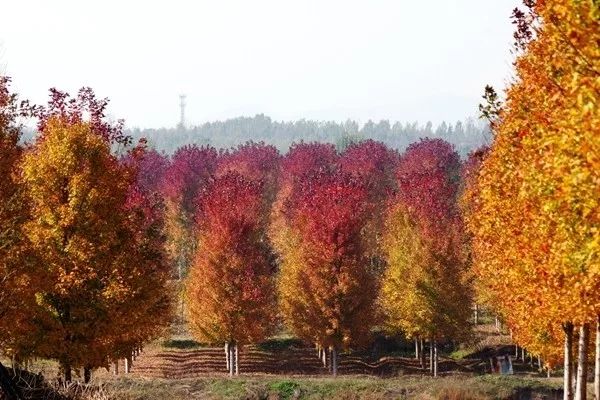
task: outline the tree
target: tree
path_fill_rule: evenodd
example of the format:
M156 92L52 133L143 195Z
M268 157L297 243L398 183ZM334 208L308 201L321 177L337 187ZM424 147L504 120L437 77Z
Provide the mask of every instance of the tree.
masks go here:
M482 162L489 151L489 147L484 146L468 154L467 158L463 163L461 167L461 186L459 203L461 209L462 215L467 216L474 214L479 205L477 181ZM481 280L474 280L475 290L475 313L474 324L478 325L479 307L480 304L484 304L495 309L495 301L490 298L494 295L483 287L477 287ZM465 243L467 261L469 264L469 268L472 272L472 261L473 257L472 252L472 239L473 233L465 226L467 239Z
M261 182L263 193L263 204L266 212L262 215L268 216L267 210L270 210L271 205L275 198L278 187L280 155L274 146L261 143L248 142L222 154L219 159L217 171L217 176L223 175L231 172L235 172L255 182Z
M400 157L397 152L388 148L385 144L371 140L366 140L358 143L350 144L341 155L338 162L340 171L347 173L363 182L368 189L369 200L372 204L372 214L367 229L370 233L364 236L374 240L367 248L373 251L370 255L373 268L383 271L384 263L381 247L382 235L388 199L398 189L395 174L396 168Z
M126 162L133 163L137 172L136 184L145 194L159 193L161 194L163 187L167 185L165 181L165 175L170 166L170 161L167 156L152 149L144 149L143 151L137 152L135 159L130 155L126 158ZM145 145L145 141L141 142Z
M289 203L294 195L299 189L300 183L306 178L319 173L332 173L337 167L338 155L333 144L307 143L300 142L292 145L281 162L281 168L279 189L272 208L269 235L270 240L280 258L280 264L286 262L288 251L294 251L294 245L289 241L290 235L290 222Z
M25 231L39 260L35 272L44 284L35 295L39 306L36 318L37 329L44 338L35 350L36 355L59 360L67 381L71 380L71 368L105 365L106 357L95 344L102 343L97 339L108 336L111 326L111 306L122 298L118 260L123 258L128 236L123 215L120 211L126 199L127 181L121 177L127 174L110 151L109 143L87 123L66 121L60 117L50 117L44 124L44 129L31 150L25 156L23 162L23 179L31 201L32 219L26 223Z
M0 329L3 333L0 338L0 351L17 359L28 356L31 350L30 343L33 339L30 333L32 331L30 310L35 306L34 292L39 283L36 276L31 273L34 261L29 242L23 233L23 227L29 216L29 209L23 186L19 179L19 165L23 150L19 143L22 131L16 121L20 111L16 95L9 93L9 79L0 75Z
M109 358L117 362L121 357L131 362L131 355L149 341L161 335L171 322L173 313L172 293L176 290L170 282L171 268L166 251L166 238L164 230L164 201L158 190L160 182L158 167L165 165L164 158L152 150L147 151L143 143L131 151L124 162L130 173L131 181L123 209L127 217L126 223L129 234L127 242L128 250L120 256L120 293L124 295L111 315L113 331L105 341Z
M180 282L186 274L196 249L196 236L194 219L197 207L196 203L198 195L207 185L214 174L217 162L217 151L211 147L198 147L194 145L188 145L177 150L172 157L171 163L165 173L162 188L166 203L166 216L165 227L167 238L167 249L178 278Z
M281 266L279 281L280 305L285 321L295 334L306 340L317 342L320 346L332 348L332 373L337 376L337 355L340 350L347 349L352 345L360 345L369 339L371 327L375 317L374 308L378 281L369 266L363 233L371 211L367 188L359 181L345 174L339 173L329 174L321 172L303 180L290 202L289 211L291 218L289 239L294 245L293 251L284 254L285 259Z
M91 90L83 88L76 97L54 90L48 107L34 110L40 118L38 138L23 158L21 175L31 208L30 217L24 225L24 232L36 257L36 263L31 273L41 281L35 292L36 307L31 310L34 335L40 340L33 341L32 355L59 360L66 381L71 380L72 367L84 367L84 380L89 380L92 368L105 366L126 347L129 351L155 335L166 323L164 319L168 314L168 296L165 292L165 279L160 238L155 234L161 227L151 201L144 199L136 184L137 170L120 159L110 149L129 144L130 140L121 133L120 124L112 125L103 120L106 100L96 100ZM162 312L160 316L149 315L147 311Z
M264 216L263 198L264 192L261 183L247 178L236 172L228 172L214 180L200 199L198 220L199 246L202 250L197 253L186 284L186 296L189 307L188 316L191 329L198 340L214 343L225 343L228 366L231 374L239 372L238 345L263 340L273 332L277 315L275 311L276 304L273 274L275 266L270 247L265 240L266 220Z
M515 65L517 78L506 91L506 102L500 110L494 126L495 138L478 178L479 207L468 220L474 235L474 255L477 274L493 292L499 306L509 320L509 324L521 345L541 347L545 342L539 338L553 338L545 348L552 355L561 351L557 334L564 326L565 399L570 399L573 328L580 330L579 369L575 397L580 400L586 397L584 373L587 369L587 345L585 339L591 325L597 323L599 311L598 247L599 211L599 165L600 144L597 133L600 116L597 105L599 92L600 51L598 47L600 11L595 1L552 0L541 2L527 2L525 11L515 10L515 43L518 56ZM502 285L493 283L502 278Z
M437 344L440 339L455 339L463 337L470 329L469 323L471 300L471 289L464 253L462 225L457 201L460 163L458 155L449 144L440 139L427 139L410 146L401 158L397 171L399 190L387 220L385 240L387 253L388 267L382 283L381 305L386 317L388 329L395 332L403 332L409 337L423 336L429 339L433 352L430 366L433 374L437 376Z

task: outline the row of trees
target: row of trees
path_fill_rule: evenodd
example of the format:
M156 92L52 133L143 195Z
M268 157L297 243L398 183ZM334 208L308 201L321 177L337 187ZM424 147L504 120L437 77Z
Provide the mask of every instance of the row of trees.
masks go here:
M436 342L468 329L467 314L456 311L470 308L471 297L459 251L462 233L457 208L460 160L451 145L439 139L427 139L411 146L403 156L374 140L352 143L341 153L332 144L300 143L292 146L284 157L271 145L251 143L223 152L210 147L184 146L169 157L146 148L143 142L134 147L119 125L104 122L105 101L97 101L90 89L84 89L74 98L53 89L48 107L18 106L16 97L8 93L8 80L2 80L2 195L0 221L2 228L2 327L6 329L1 345L17 362L34 356L58 360L68 381L73 368L83 368L86 381L93 369L127 357L146 341L158 336L171 320L172 294L184 287L170 282L184 279L190 328L201 341L226 344L227 363L232 373L238 370L238 344L262 340L278 330L282 321L298 336L317 345L331 357L333 373L337 373L337 353L366 343L373 325L385 322L389 331ZM22 114L39 118L37 140L23 147L19 144L21 131L15 119ZM416 247L397 252L409 226ZM435 243L436 234L453 237ZM412 265L417 258L420 262L418 272Z
M145 342L161 333L170 320L171 300L168 287L169 267L164 249L162 200L141 184L139 162L146 152L143 144L131 149L126 156L118 157L110 150L114 146L127 146L130 140L121 133L121 126L105 123L102 115L107 102L96 100L89 89L84 89L74 98L54 90L48 107L30 107L25 103L18 105L16 96L8 92L8 79L0 78L0 307L0 348L18 363L32 357L55 359L60 363L66 381L70 381L73 368L83 368L85 381L89 380L92 368L105 367L112 361L128 357ZM37 140L26 147L19 146L21 130L16 121L19 116L32 114L39 119Z
M480 299L498 311L510 329L516 342L544 359L549 369L564 361L564 399L586 399L588 359L595 356L595 397L600 398L600 224L600 12L597 1L546 0L537 2L525 1L525 10L515 10L516 79L507 91L506 99L503 104L491 88L486 91L487 104L481 108L492 121L495 138L490 150L472 158L464 204L473 245L474 272L477 278ZM589 343L592 329L596 334L595 350L591 351ZM577 341L578 361L574 363L574 346Z
M412 145L403 156L379 142L367 141L351 144L340 154L332 144L296 143L283 158L273 146L251 143L218 154L209 147L185 146L164 162L151 161L151 165L164 165L164 194L173 184L170 171L177 169L180 183L193 176L179 188L181 192L195 195L188 229L178 231L175 242L191 244L185 293L190 327L200 341L224 344L231 374L237 370L237 344L259 341L274 333L281 321L299 337L315 344L330 355L333 374L337 373L337 354L342 350L360 346L369 340L371 329L378 323L385 323L390 333L424 338L434 344L441 339L459 339L468 331L472 294L465 254L465 243L458 203L461 161L451 145L439 139L428 139ZM154 152L149 159L161 156Z

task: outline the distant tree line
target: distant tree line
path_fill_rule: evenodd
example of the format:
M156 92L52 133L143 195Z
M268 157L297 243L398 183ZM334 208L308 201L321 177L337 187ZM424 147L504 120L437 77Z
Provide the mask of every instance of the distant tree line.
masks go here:
M383 120L376 122L370 120L361 126L357 121L349 120L340 123L333 121L318 121L301 119L296 121L275 121L261 113L253 117L240 117L223 121L207 122L201 125L188 128L131 129L124 132L136 139L145 137L153 148L171 154L180 147L187 144L209 145L216 148L230 148L249 141L262 142L273 145L280 151L285 152L295 141L333 143L342 151L349 143L369 139L379 141L396 150L403 151L412 143L426 137L442 139L454 145L459 154L463 157L471 151L491 142L491 133L487 123L471 118L453 124L444 122L436 126L431 121L423 125L417 122L405 123Z

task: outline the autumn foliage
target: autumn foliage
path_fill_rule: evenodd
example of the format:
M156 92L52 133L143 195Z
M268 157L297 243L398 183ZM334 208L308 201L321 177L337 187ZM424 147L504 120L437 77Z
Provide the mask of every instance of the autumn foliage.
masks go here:
M427 139L409 146L401 158L396 172L399 190L392 202L386 223L385 237L384 241L388 265L383 281L381 295L381 304L385 314L387 328L393 332L402 332L410 337L423 337L429 339L434 347L438 339L460 339L468 333L471 303L471 286L464 253L462 224L458 202L460 163L459 157L450 144L438 139Z
M254 342L265 338L272 332L274 319L276 315L274 311L273 262L269 248L263 240L264 228L261 212L262 187L259 183L248 180L233 171L216 179L207 190L200 202L199 246L202 250L198 254L188 280L187 296L189 304L190 323L195 334L199 339L212 343L236 342L243 343Z
M565 341L565 372L570 370L573 325L584 339L592 324L597 325L600 304L598 270L599 264L599 227L600 115L598 111L600 58L600 10L596 1L552 0L528 3L524 11L516 10L514 16L517 27L515 44L519 55L515 63L517 80L507 89L506 99L495 124L495 139L483 163L475 186L478 202L468 219L474 238L475 271L483 289L493 294L493 305L501 311L517 342L543 358L550 369L561 361ZM585 398L586 344L584 340L579 344L581 374L578 378L577 398ZM565 388L570 388L570 375L565 373Z
M588 358L596 356L596 394L600 397L600 111L600 10L594 0L525 1L526 11L514 10L516 79L507 89L505 102L488 86L481 111L496 132L493 143L461 160L453 146L443 140L425 138L399 153L372 139L348 144L339 152L333 144L296 142L284 156L272 145L251 142L226 150L188 144L169 156L149 148L144 140L134 146L123 132L123 122L107 123L105 99L97 99L88 87L74 96L52 89L47 107L20 105L8 89L8 78L0 79L0 350L16 361L36 357L58 360L68 382L72 369L81 368L88 372L127 357L163 333L172 321L174 299L178 294L187 301L184 321L197 341L225 345L227 365L232 374L239 369L239 346L259 342L284 329L315 346L336 375L339 352L352 351L368 344L375 329L413 339L423 358L423 343L430 342L432 374L437 375L438 344L459 341L470 335L473 303L482 304L499 316L517 344L542 359L549 370L564 361L566 400L571 400L574 343L578 338L577 400L584 400ZM21 144L20 114L38 118L37 135L30 144ZM591 328L596 327L596 351L588 351Z

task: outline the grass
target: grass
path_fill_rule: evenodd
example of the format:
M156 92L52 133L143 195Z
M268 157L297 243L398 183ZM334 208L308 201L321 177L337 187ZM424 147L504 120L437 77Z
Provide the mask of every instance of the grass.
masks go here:
M475 377L450 377L438 378L406 376L388 379L360 376L345 376L336 378L316 377L294 377L254 376L230 378L203 378L176 380L121 378L106 382L103 388L115 399L138 400L156 400L169 398L169 400L196 399L255 400L264 399L275 400L310 399L364 399L373 400L396 399L423 399L464 400L507 399L518 394L526 393L546 396L560 387L560 380L488 375Z

